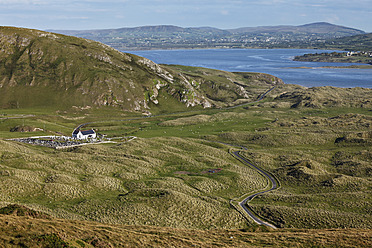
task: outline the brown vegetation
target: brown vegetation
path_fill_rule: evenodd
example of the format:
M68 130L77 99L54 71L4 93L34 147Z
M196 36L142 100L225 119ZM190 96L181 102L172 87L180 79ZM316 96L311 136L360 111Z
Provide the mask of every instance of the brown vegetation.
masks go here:
M206 231L187 229L174 229L165 227L137 226L110 225L93 222L56 219L43 219L26 216L6 215L0 214L0 246L5 247L106 247L204 247L324 247L367 247L372 245L372 234L370 230L360 229L331 229L315 230L293 229L269 230L257 227L239 230L224 230L218 229Z

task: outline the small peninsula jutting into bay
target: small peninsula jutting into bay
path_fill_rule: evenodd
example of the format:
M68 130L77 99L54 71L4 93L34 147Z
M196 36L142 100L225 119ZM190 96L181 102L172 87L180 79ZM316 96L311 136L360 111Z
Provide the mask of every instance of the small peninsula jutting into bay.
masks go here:
M294 59L295 61L318 62L324 62L345 63L359 63L363 65L336 66L327 66L327 68L347 68L372 69L372 51L358 51L356 52L352 51L350 52L339 52L325 53L305 54L300 56L296 56Z

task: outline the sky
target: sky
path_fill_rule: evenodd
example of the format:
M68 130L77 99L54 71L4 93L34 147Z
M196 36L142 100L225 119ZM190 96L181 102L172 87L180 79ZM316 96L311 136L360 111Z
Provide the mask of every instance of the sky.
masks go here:
M133 27L149 25L174 25L184 27L200 27L209 26L224 29L244 27L287 25L301 25L316 22L325 22L360 29L367 32L372 32L372 0L257 0L140 0L0 0L0 26L12 26L47 30L51 29L68 30L108 29L112 28Z

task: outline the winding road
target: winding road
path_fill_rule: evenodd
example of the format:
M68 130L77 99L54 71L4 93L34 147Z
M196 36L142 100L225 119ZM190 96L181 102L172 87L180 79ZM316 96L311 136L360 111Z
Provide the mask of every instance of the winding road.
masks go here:
M240 154L241 151L233 151L235 152L230 152L231 155L244 164L250 167L251 167L257 171L264 177L268 180L269 184L271 183L271 188L269 189L254 193L245 197L242 201L238 203L239 205L248 215L254 222L260 225L264 225L274 229L276 229L276 228L273 224L268 223L261 219L248 208L247 202L251 201L252 199L258 195L260 195L274 190L278 188L279 184L277 180L271 175L262 169L248 161L246 158L241 155ZM235 147L242 150L247 150L249 149L243 146L231 144L222 142L214 141L214 142L229 146ZM242 214L236 207L232 202L235 199L230 199L230 203L236 210ZM246 216L242 215L246 218Z
M275 229L277 228L273 225L264 221L252 212L247 205L247 201L248 202L258 195L260 195L269 192L278 188L278 184L274 177L260 168L250 162L240 154L240 151L231 152L233 156L244 164L253 168L259 172L263 176L267 178L270 183L272 187L270 189L257 192L246 197L243 201L239 202L240 207L243 209L254 222L260 225L264 225ZM255 101L234 106L220 109L221 110L226 110L235 108L254 103L258 102L264 99L267 94L276 88L276 85L268 90L258 97L256 101ZM140 119L158 117L163 116L167 116L177 114L188 113L193 111L182 112L172 113L157 115L146 116L123 120L116 120L120 122L123 121L139 120ZM238 147L240 149L244 150L248 150L246 147L238 145L234 145L221 142L217 142L225 145ZM82 124L78 126L75 130L77 130L89 124L97 123L102 121L97 121L95 122L91 122ZM241 213L235 206L234 207ZM232 199L230 202L231 203Z
M240 154L240 151L234 151L236 152L232 152L233 156L235 157L243 163L251 167L252 167L269 180L271 184L271 188L263 191L257 192L246 197L243 201L239 202L239 204L241 207L249 216L255 222L260 225L264 225L275 229L277 228L273 225L264 221L257 216L248 208L247 203L247 202L251 200L258 195L260 195L274 190L278 188L278 184L274 177L260 168L250 162Z

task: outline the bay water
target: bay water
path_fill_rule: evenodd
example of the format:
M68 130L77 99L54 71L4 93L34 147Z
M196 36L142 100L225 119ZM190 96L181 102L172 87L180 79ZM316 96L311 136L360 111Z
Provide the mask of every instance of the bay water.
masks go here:
M354 65L351 63L335 63L313 62L305 62L293 61L294 56L311 53L334 52L327 50L299 49L203 49L199 50L161 50L139 51L131 51L129 52L149 59L160 64L177 64L181 65L203 67L228 71L239 72L256 72L267 73L281 78L285 83L301 85L306 87L323 86L331 86L348 88L353 87L357 87L372 88L372 69L359 69L321 68L325 66L341 66Z

